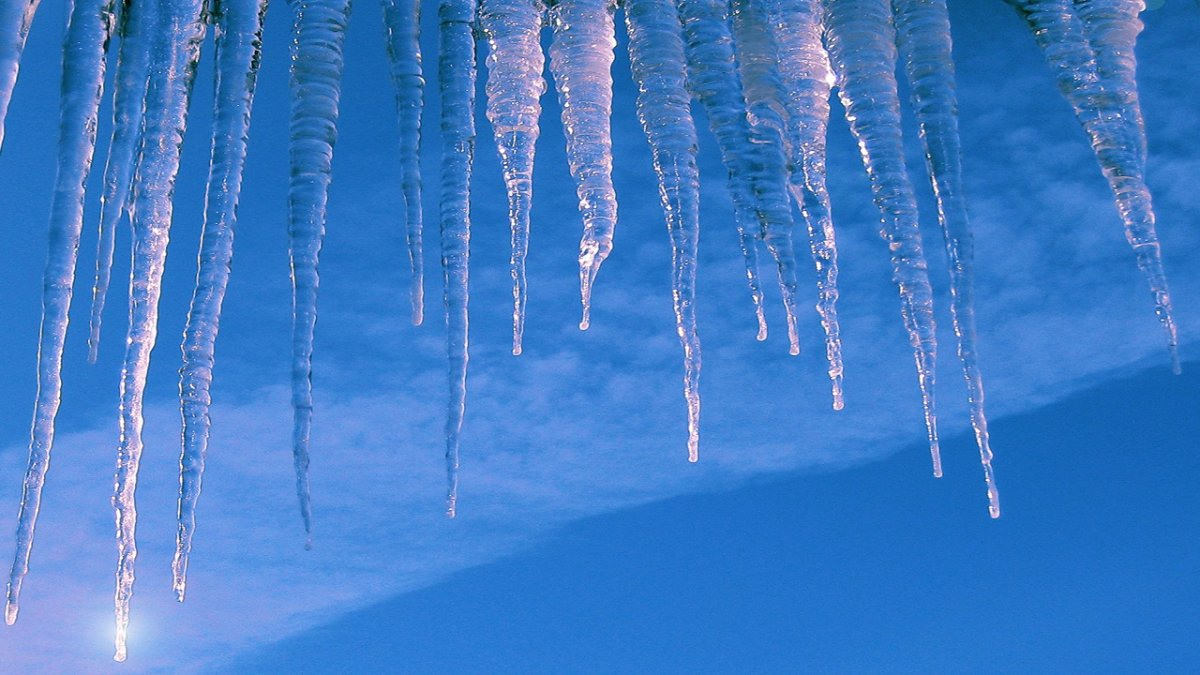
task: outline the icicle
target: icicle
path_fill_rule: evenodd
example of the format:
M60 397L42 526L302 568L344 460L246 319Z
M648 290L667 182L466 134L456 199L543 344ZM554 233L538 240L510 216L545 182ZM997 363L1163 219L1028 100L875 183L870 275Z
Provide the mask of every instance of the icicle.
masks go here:
M325 229L326 209L334 145L337 135L338 106L343 65L343 46L350 13L350 0L288 0L294 11L291 76L292 103L290 129L289 248L293 284L292 363L292 400L294 411L293 449L299 501L306 537L306 547L311 547L311 510L308 479L309 449L313 407L311 374L318 283L318 260Z
M28 465L22 488L22 497L18 519L16 551L6 591L5 622L11 626L17 618L22 582L27 572L42 493L54 438L54 423L61 399L61 364L83 215L85 187L94 152L97 116L104 83L107 45L114 25L112 0L80 0L72 7L64 47L57 166L49 226L49 249L44 272L42 305L43 309L38 355L38 388L33 420Z
M162 5L157 29L143 127L142 156L135 180L133 231L133 249L129 295L130 316L120 388L119 444L113 502L116 512L118 554L117 583L115 596L117 631L115 661L126 659L126 639L137 552L135 534L137 516L135 493L142 448L143 398L150 358L156 340L159 298L173 211L172 202L192 85L206 27L205 0L176 0Z
M411 274L410 296L412 307L412 323L419 326L423 321L424 295L423 289L424 275L422 235L423 221L421 198L420 154L424 80L422 73L422 59L419 40L420 32L420 0L382 0L382 5L391 75L396 91L397 113L400 130L400 156L402 193L405 201L406 235Z
M728 185L733 203L736 226L758 324L757 340L764 341L768 334L758 273L757 249L759 218L750 176L752 172L746 154L749 132L734 58L730 31L725 19L725 3L713 0L678 0L677 7L684 34L689 88L704 107L712 131L717 140L723 163L728 173Z
M783 102L787 111L791 153L790 189L806 220L811 252L817 271L818 301L817 308L826 337L826 354L832 387L833 408L840 411L844 405L840 327L836 306L838 295L837 279L838 273L835 233L825 175L826 134L830 110L829 99L833 77L822 41L821 8L820 0L770 0L767 4L778 50L778 67L785 95Z
M976 350L975 314L973 304L973 238L967 214L962 177L961 145L958 132L957 109L949 16L945 0L892 0L897 31L897 43L904 60L913 106L925 152L927 166L936 199L951 280L951 310L959 357L967 387L971 421L983 467L991 517L1000 516L999 498L994 476L984 400L984 388Z
M776 63L778 51L759 0L732 0L732 29L745 101L751 151L756 160L751 164L762 232L766 245L776 264L781 294L785 308L790 354L795 355L800 352L795 295L797 291L796 266L792 232L794 226L788 187L786 116L782 101L783 95Z
M450 398L446 428L446 458L448 474L447 516L456 516L460 441L465 408L468 355L468 274L470 227L470 182L475 144L474 101L476 69L473 32L476 17L475 0L441 0L439 6L440 37L439 76L441 99L441 129L443 149L441 170L440 221L441 257L443 271Z
M482 0L479 11L481 27L489 45L487 92L487 116L492 125L507 190L511 233L511 256L510 267L513 284L513 355L521 354L527 293L526 288L525 261L528 249L529 227L532 192L532 176L536 141L539 135L540 99L546 87L543 75L544 59L540 44L540 35L545 7L542 0Z
M41 0L6 0L0 7L0 148L3 147L6 114L17 79L21 57L34 15Z
M881 234L887 243L891 254L894 281L898 286L902 302L902 315L914 353L935 477L941 475L934 395L935 380L936 336L931 289L919 230L916 200L905 166L897 85L895 78L896 51L889 0L826 0L826 23L829 52L839 85L839 94L851 129L858 142L864 165L870 177L875 203L882 216Z
M699 233L699 179L696 157L698 141L690 109L690 96L686 87L686 67L679 19L672 0L628 0L625 10L632 73L639 87L638 115L651 146L662 205L672 246L672 293L677 331L684 353L684 395L688 411L688 449L690 462L698 461L701 348L696 328L695 295L697 248Z
M179 601L184 601L189 556L196 523L196 506L201 490L211 421L209 411L214 351L222 303L230 272L234 233L255 83L260 61L263 19L268 0L223 0L215 7L215 96L212 147L197 278L183 339L180 390L183 446L180 461L180 488L176 550L173 562L173 585Z
M579 257L582 307L581 330L586 330L590 323L591 290L597 271L610 252L617 214L616 197L611 180L612 158L610 121L612 94L611 66L615 44L615 0L559 0L550 7L554 36L550 49L550 64L562 111L562 121L567 141L567 157L572 175L575 179L584 228Z
M125 0L127 5L120 17L120 46L114 86L113 127L103 179L103 187L88 342L90 363L95 363L98 357L102 319L111 278L117 224L129 205L131 183L136 164L149 70L150 46L153 39L157 3L131 0Z
M1136 82L1128 79L1135 64L1132 46L1142 25L1136 14L1142 4L1136 0L1127 6L1114 0L1096 2L1083 11L1089 18L1087 29L1077 14L1071 0L1010 0L1027 21L1055 76L1059 86L1088 136L1101 169L1113 192L1117 209L1122 219L1127 239L1134 250L1139 268L1147 279L1155 299L1156 313L1166 333L1173 372L1180 373L1177 331L1157 234L1151 194L1145 182L1145 160L1144 139L1137 102ZM1093 41L1105 55L1102 59L1093 50ZM1097 62L1098 58L1106 64L1101 68Z

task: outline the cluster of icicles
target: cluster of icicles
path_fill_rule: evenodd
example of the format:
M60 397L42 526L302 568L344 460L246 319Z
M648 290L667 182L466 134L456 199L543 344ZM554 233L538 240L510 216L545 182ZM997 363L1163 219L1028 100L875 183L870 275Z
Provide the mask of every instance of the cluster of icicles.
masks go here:
M698 227L697 134L690 110L694 98L702 105L724 162L760 340L767 335L757 257L763 245L776 267L792 354L798 353L796 237L805 232L815 270L834 409L843 406L835 236L825 178L825 137L835 85L870 179L915 361L935 475L941 475L934 399L935 329L932 296L912 183L905 168L896 72L899 59L907 76L949 260L952 318L993 518L999 515L976 348L971 284L972 243L963 191L949 22L945 0L622 0L639 119L650 144L673 255L672 277L675 318L683 350L689 460L698 459L700 349L694 310ZM38 360L38 390L5 616L13 624L29 559L61 392L60 370L107 59L112 38L117 37L113 132L104 174L89 347L94 362L117 225L127 216L134 230L126 350L120 384L120 432L114 503L117 523L116 659L123 661L136 554L134 494L142 449L143 399L172 215L172 199L194 76L207 29L215 31L215 111L199 270L183 340L180 388L183 432L174 587L182 602L208 439L213 352L231 255L266 0L74 0L65 37L57 176L51 211ZM450 388L446 441L450 515L454 515L467 374L469 193L475 139L476 37L487 41L487 107L507 191L512 242L513 354L521 353L534 152L544 91L542 29L551 26L550 68L561 104L570 170L576 184L584 231L578 256L584 330L597 271L611 251L617 208L611 176L610 118L617 0L439 0L438 84L443 142L439 218ZM1177 369L1176 336L1144 172L1146 146L1135 81L1134 43L1141 27L1142 0L1008 0L1026 20L1095 151L1141 268L1148 279ZM318 278L350 0L292 0L289 231L293 286L294 463L305 530L310 531L307 473L312 415L311 370ZM419 0L382 0L399 120L401 184L412 279L412 321L421 324L423 312L421 179L418 162L425 81L419 44ZM25 41L39 0L1 0L0 5L0 135Z

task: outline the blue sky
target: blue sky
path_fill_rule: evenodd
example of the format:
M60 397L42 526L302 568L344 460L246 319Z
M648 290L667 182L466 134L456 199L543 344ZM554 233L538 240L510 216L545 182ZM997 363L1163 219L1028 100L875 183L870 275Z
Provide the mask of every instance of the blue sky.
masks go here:
M619 666L623 659L665 667L723 663L713 645L732 643L724 658L836 666L938 665L918 647L1006 635L993 665L1088 663L1070 657L1178 658L1177 632L1192 620L1178 565L1195 565L1194 424L1196 380L1166 378L1161 334L1092 155L1024 29L1003 3L954 3L955 34L968 185L977 238L981 344L1005 517L990 524L962 403L935 227L927 228L943 344L939 373L947 478L930 479L912 365L865 176L843 121L831 124L830 184L841 252L848 409L831 412L815 312L803 324L804 354L788 358L777 297L771 296L771 338L757 344L719 162L705 134L699 318L705 348L701 464L687 465L679 356L667 289L669 252L623 55L618 51L614 123L620 212L615 251L598 278L591 331L578 332L575 257L579 230L553 97L547 97L536 179L526 355L509 357L508 237L497 163L482 115L473 208L472 361L459 520L442 518L443 333L437 311L438 275L430 274L426 326L409 326L391 101L377 8L360 2L352 21L322 280L315 377L318 399L312 470L317 549L305 554L292 485L287 394L289 299L286 250L287 9L281 1L270 12L233 271L218 350L214 432L187 603L177 607L169 590L177 464L176 349L194 273L211 115L211 70L201 67L179 191L147 412L147 446L139 492L141 555L127 670L361 666ZM63 413L20 623L0 633L0 661L19 667L94 671L110 668L113 545L109 510L121 335L124 330L123 284L114 284L100 365L87 366L84 330L97 206L91 202L66 363ZM35 21L0 158L0 211L9 221L0 343L10 375L0 383L0 533L13 530L32 396L41 266L54 157L61 9L50 2ZM1199 115L1182 94L1200 85L1193 44L1200 14L1191 3L1169 2L1149 14L1139 57L1161 234L1185 344L1194 343L1200 323L1200 236L1196 233ZM436 94L428 93L425 174L436 176ZM910 163L928 226L934 214L914 136ZM684 640L670 622L715 613ZM429 229L427 267L436 265L436 231ZM693 558L724 574L677 568ZM779 625L770 642L746 625ZM427 20L426 60L433 63L435 33ZM436 190L427 182L426 211L434 214ZM1161 626L1157 645L1138 626ZM1136 612L1151 593L1162 608ZM931 583L938 563L954 578Z

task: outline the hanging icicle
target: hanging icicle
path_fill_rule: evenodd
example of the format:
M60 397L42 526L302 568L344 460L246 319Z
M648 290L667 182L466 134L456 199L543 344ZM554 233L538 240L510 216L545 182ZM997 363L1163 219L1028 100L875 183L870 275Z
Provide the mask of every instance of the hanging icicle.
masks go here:
M629 0L625 7L631 69L639 90L637 102L638 115L651 147L661 202L672 247L672 295L677 331L684 353L684 397L688 409L688 461L698 461L700 410L699 380L701 364L701 347L696 327L695 296L697 249L699 234L699 176L696 159L698 141L690 107L691 101L686 86L686 67L679 19L672 0Z
M18 75L20 61L36 10L41 0L8 0L0 5L0 150L3 146L6 116Z
M234 235L254 91L261 54L262 26L268 0L221 0L214 8L215 75L214 84L215 97L211 155L197 277L182 343L183 363L179 374L183 445L180 460L180 484L176 549L172 567L174 588L180 603L184 600L189 559L196 522L196 505L201 491L211 423L209 409L215 344L233 253Z
M474 100L476 69L474 46L475 2L471 0L441 0L439 7L440 38L439 75L441 98L441 130L443 141L441 176L440 214L441 261L443 272L449 387L448 417L445 430L448 490L447 497L447 515L453 519L457 511L459 457L463 419L465 412L468 353L468 274L470 231L470 183L475 145Z
M974 251L963 188L961 148L958 130L956 90L948 12L945 0L892 0L895 13L898 46L904 60L913 107L925 153L927 167L938 206L939 221L943 236L950 274L951 310L958 353L967 387L971 422L983 466L990 514L994 519L1000 516L999 500L993 469L984 399L984 388L977 355L973 289Z
M343 46L350 13L350 0L288 0L294 14L291 67L292 108L290 126L289 251L292 273L293 300L292 345L292 401L294 412L293 449L299 502L306 538L306 547L311 547L312 522L308 470L313 407L312 390L312 360L318 283L318 261L324 235L333 151L337 136L338 107L343 63Z
M858 143L864 166L870 177L875 203L882 216L882 235L890 250L894 282L898 285L902 303L902 316L914 352L934 475L940 477L942 473L938 440L934 391L935 382L936 336L931 288L919 230L916 200L905 166L897 85L895 78L896 52L890 0L826 0L826 22L828 49L839 85L839 94L851 129Z
M787 114L787 127L790 140L790 190L806 221L811 252L817 272L818 303L816 307L825 333L826 352L832 388L832 404L835 411L844 408L843 380L840 329L836 305L838 294L837 278L838 272L836 240L825 176L826 134L830 112L829 101L833 76L822 40L822 10L820 0L767 0L767 9L778 51L778 67L784 94L783 101Z
M125 0L126 5L120 17L120 45L114 85L113 108L113 127L104 174L88 342L90 363L95 363L98 357L103 314L111 278L117 226L123 214L128 213L131 200L131 185L136 166L149 72L150 48L154 38L158 3L134 0Z
M410 265L410 299L412 307L412 323L419 326L424 320L424 274L422 233L423 225L420 165L421 123L424 83L420 42L420 0L382 0L384 22L391 75L396 91L397 114L400 132L401 189L405 204L405 234Z
M159 301L173 211L173 196L194 75L206 29L205 0L174 0L161 6L155 41L143 128L142 156L135 179L132 258L129 294L129 324L120 387L119 443L113 502L116 512L118 556L115 601L117 631L115 661L124 661L137 554L135 494L142 450L143 400L151 353L156 342Z
M567 141L567 158L576 186L584 227L579 258L582 308L581 331L589 328L592 287L598 270L611 251L616 219L617 202L611 179L612 161L611 125L612 79L610 72L615 44L615 0L558 0L549 8L554 35L550 48L550 66L562 111L562 121Z
M17 618L22 584L28 568L39 509L55 433L55 421L62 395L61 366L83 217L84 195L95 147L95 130L105 77L106 49L114 27L113 0L77 0L72 9L64 43L57 166L49 226L49 249L43 277L42 316L38 346L37 380L38 384L27 469L23 483L17 530L16 552L6 588L5 622L11 626Z

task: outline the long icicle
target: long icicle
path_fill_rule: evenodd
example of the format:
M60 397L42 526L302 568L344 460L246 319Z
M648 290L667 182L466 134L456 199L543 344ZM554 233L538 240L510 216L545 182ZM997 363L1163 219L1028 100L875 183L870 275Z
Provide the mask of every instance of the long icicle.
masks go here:
M102 182L103 186L88 341L90 363L95 363L98 357L103 315L111 279L117 225L130 204L132 178L135 172L149 71L150 48L154 37L157 3L132 0L125 0L126 6L120 17L120 43L113 93L113 128Z
M6 116L18 75L21 57L34 16L41 0L8 0L0 5L0 148L3 147Z
M586 330L590 324L591 292L597 272L611 251L617 215L617 201L611 178L612 160L611 125L612 78L610 72L615 44L615 0L559 0L549 8L554 35L550 48L550 65L562 112L562 121L567 141L567 159L575 181L584 228L579 257L582 309L580 330Z
M405 234L410 266L410 297L413 325L421 325L424 315L424 290L422 187L420 169L421 123L424 84L420 43L420 0L382 0L383 14L391 76L396 92L401 174L401 189L405 204Z
M778 67L785 94L783 102L787 111L791 151L790 189L806 221L811 252L817 272L818 302L816 307L825 333L826 355L832 390L832 406L836 411L844 408L842 347L836 303L839 295L837 282L838 270L837 249L829 195L826 185L826 135L830 111L829 101L833 77L827 54L822 43L822 12L820 0L768 0L767 7L778 50Z
M701 367L701 347L696 326L695 300L697 255L699 232L699 177L696 159L698 141L690 109L691 101L686 85L686 66L679 18L672 0L629 0L625 7L631 70L639 88L637 103L638 115L651 147L661 202L672 246L672 294L677 331L684 353L684 393L688 414L688 452L690 462L698 461L700 409L699 379Z
M755 309L758 326L757 339L762 342L768 336L758 271L757 248L760 239L759 216L752 184L747 150L749 133L735 64L730 31L725 19L725 4L712 0L678 0L677 7L684 34L689 88L703 106L709 120L710 128L717 141L723 163L727 171L728 185L734 209L734 220L745 264L746 275Z
M915 195L905 165L898 93L895 76L896 50L890 0L825 0L828 49L838 82L840 96L850 128L857 140L865 169L869 175L875 203L882 216L881 234L887 243L891 254L893 281L897 284L902 302L902 316L914 353L934 474L940 477L942 472L938 439L935 403L936 328L934 319L932 294L919 228Z
M83 217L85 188L95 148L95 130L104 83L107 45L112 34L114 21L112 0L79 0L72 8L64 44L57 167L49 224L48 251L43 280L42 312L37 363L38 386L33 418L28 463L23 483L16 537L16 550L6 590L5 622L10 625L17 619L21 587L28 568L42 494L54 439L56 415L61 401L61 366Z
M220 0L214 10L215 73L214 78L215 95L211 155L197 276L182 343L183 364L180 371L180 395L182 426L182 443L176 548L172 566L174 589L180 602L184 601L190 550L196 525L196 506L201 490L211 423L209 412L215 342L233 254L234 235L256 79L260 61L263 22L268 0Z
M439 66L442 148L440 211L439 216L448 361L449 401L446 426L447 500L447 515L453 519L457 512L459 455L465 406L468 357L468 289L470 226L470 183L475 145L474 98L476 71L473 34L476 18L475 0L439 0L440 41Z
M1077 14L1072 0L1008 0L1026 20L1056 79L1059 89L1072 107L1090 142L1101 169L1113 193L1127 239L1134 251L1138 266L1147 280L1155 300L1156 313L1167 336L1168 348L1173 372L1180 373L1177 331L1157 233L1151 194L1145 182L1144 133L1140 133L1137 119L1127 119L1132 115L1130 106L1136 105L1136 93L1121 90L1137 84L1126 81L1123 75L1111 72L1112 65L1106 65L1104 76L1099 71L1096 56L1083 22ZM1119 58L1129 69L1134 67L1132 44L1142 24L1134 12L1124 14L1124 28L1110 32L1095 24L1091 27L1101 42L1117 41L1120 45L1108 45L1118 51L1119 57L1105 56L1106 62ZM1093 13L1093 25L1101 18Z
M998 518L1000 514L999 498L994 473L984 401L984 387L977 354L973 285L974 263L973 238L967 212L962 175L962 156L958 125L956 89L949 16L945 0L892 0L897 32L897 43L905 65L912 103L925 153L927 167L936 199L950 275L951 311L959 358L967 388L971 422L981 459L991 517Z
M132 258L129 294L129 323L120 386L119 443L113 501L116 512L118 556L115 598L116 628L116 661L124 661L137 554L135 493L142 450L143 400L148 369L157 334L158 307L173 211L172 203L192 86L206 29L205 0L175 0L161 4L143 126L142 156L135 179Z
M318 284L318 260L325 230L326 208L337 125L345 34L350 14L351 0L288 0L294 12L293 38L291 52L291 110L289 154L291 169L289 193L289 251L293 285L292 364L291 384L294 415L293 450L299 502L306 538L306 547L311 547L312 522L308 470L313 407L312 390L312 360Z
M785 310L790 353L795 356L800 350L796 305L797 281L793 234L794 225L788 183L789 140L786 133L786 113L782 100L784 96L777 65L778 50L760 0L733 0L731 22L748 123L750 150L756 160L752 164L752 180L758 200L761 231L768 250L776 264L779 287Z
M544 59L539 39L546 8L542 0L482 0L479 9L481 29L488 42L487 116L492 126L507 192L511 239L510 271L513 283L513 355L520 355L522 348L527 296L525 262L528 250L535 146L539 136L540 98L547 88L543 77Z

